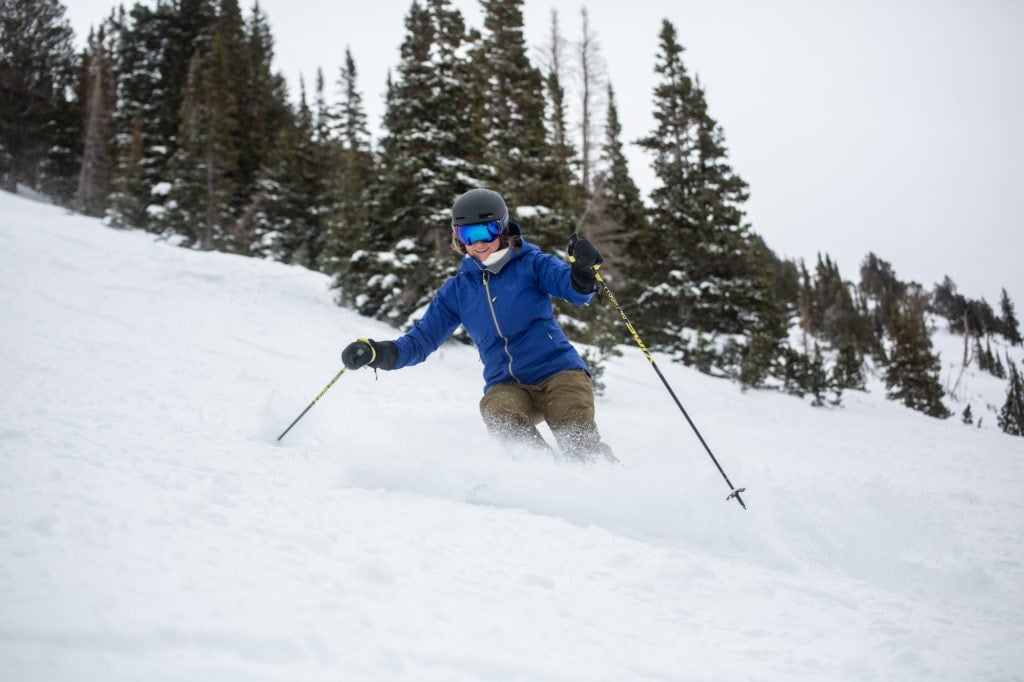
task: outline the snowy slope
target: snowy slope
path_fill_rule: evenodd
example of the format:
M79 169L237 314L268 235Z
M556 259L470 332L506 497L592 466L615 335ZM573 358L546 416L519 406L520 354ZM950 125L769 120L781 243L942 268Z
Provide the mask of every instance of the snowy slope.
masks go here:
M279 445L274 439L338 371L340 347L358 335L389 339L394 331L335 306L324 276L280 264L174 248L144 233L116 231L53 207L0 193L0 377L0 678L14 680L1001 680L1024 678L1024 440L1000 434L988 415L981 429L921 416L872 393L845 393L843 408L816 409L793 397L739 388L662 360L659 364L735 484L747 487L747 511L725 498L728 489L642 356L632 349L609 365L597 420L623 465L574 466L545 456L504 452L489 441L478 416L479 363L472 348L448 345L421 366L391 373L347 372ZM973 374L964 392L999 405L1003 383ZM946 366L958 358L958 338L937 334Z

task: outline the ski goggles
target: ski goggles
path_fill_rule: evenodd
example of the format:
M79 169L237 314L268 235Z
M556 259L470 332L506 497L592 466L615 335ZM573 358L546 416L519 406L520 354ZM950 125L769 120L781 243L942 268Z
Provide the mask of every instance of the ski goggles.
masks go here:
M490 221L488 222L457 226L453 228L458 238L464 245L468 246L480 242L489 242L500 236L503 227L501 221Z

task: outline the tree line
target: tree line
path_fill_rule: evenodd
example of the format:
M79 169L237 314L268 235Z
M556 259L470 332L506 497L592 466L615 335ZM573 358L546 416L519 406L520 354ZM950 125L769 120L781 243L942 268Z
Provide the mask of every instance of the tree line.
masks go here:
M1003 291L1002 313L958 295L950 279L931 290L898 280L889 264L870 253L864 260L857 285L843 280L832 258L820 256L812 273L804 262L779 258L749 224L743 210L750 189L729 162L724 130L711 115L700 79L689 71L674 24L663 19L654 67L658 80L651 99L656 126L639 140L623 141L613 87L603 73L599 43L582 8L582 34L570 41L561 32L555 12L542 58L533 60L524 36L522 0L481 0L483 26L471 28L448 0L413 0L408 11L397 64L388 76L381 135L375 140L369 130L354 57L347 48L333 80L320 71L293 96L273 66L273 39L269 21L257 4L244 13L236 0L164 0L118 7L91 31L85 49L76 52L60 0L4 0L0 6L0 187L28 187L113 226L140 228L189 248L220 250L301 265L330 275L339 303L401 328L411 324L458 262L451 248L447 212L454 197L476 185L502 192L531 242L562 255L569 235L578 230L598 243L607 256L603 272L649 347L682 362L753 387L771 387L837 404L844 390L863 389L870 367L883 371L889 397L932 416L949 417L927 320L938 315L976 342L972 356L1010 380L1004 430L1024 432L1024 403L1011 404L1020 373L1006 354L1001 361L990 351L993 336L1021 344L1012 304ZM589 308L561 315L573 339L585 343L599 377L601 358L632 338L600 295ZM645 202L629 171L624 145L637 144L649 155L657 183Z

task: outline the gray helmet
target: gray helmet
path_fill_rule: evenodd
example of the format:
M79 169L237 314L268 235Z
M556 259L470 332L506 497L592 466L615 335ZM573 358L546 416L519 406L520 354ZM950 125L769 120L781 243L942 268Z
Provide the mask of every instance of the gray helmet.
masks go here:
M509 213L503 197L496 192L486 189L472 189L458 197L453 204L451 211L453 227L491 221L500 221L503 230L508 225Z

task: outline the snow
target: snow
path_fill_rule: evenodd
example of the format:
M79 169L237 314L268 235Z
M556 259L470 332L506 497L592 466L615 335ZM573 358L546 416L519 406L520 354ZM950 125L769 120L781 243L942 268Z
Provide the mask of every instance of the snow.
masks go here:
M155 184L150 193L154 196L165 196L169 195L174 186L169 182L163 181Z
M623 463L576 466L548 456L503 451L489 440L477 414L481 370L473 348L448 344L423 365L393 373L346 372L279 444L275 438L338 372L340 348L356 337L391 338L393 330L334 305L327 277L278 263L187 250L10 194L0 194L0 371L5 389L0 397L0 670L10 680L1022 680L1024 624L1024 440L997 432L989 405L1002 405L1004 382L971 374L963 388L985 419L982 428L928 418L884 399L883 391L845 393L842 408L820 408L771 391L750 391L663 360L662 370L734 483L747 488L741 509L638 349L609 360L597 421ZM958 357L958 338L936 333L947 375Z

